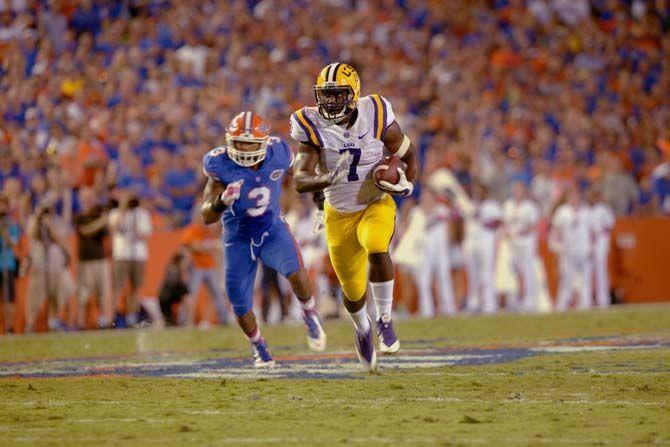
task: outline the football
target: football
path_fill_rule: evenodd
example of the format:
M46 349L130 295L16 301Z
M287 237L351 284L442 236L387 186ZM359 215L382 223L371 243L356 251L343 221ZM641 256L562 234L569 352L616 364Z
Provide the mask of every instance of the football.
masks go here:
M397 169L400 168L404 168L404 163L398 157L392 156L386 156L375 168L373 172L374 183L378 185L382 180L392 184L397 184L400 178Z

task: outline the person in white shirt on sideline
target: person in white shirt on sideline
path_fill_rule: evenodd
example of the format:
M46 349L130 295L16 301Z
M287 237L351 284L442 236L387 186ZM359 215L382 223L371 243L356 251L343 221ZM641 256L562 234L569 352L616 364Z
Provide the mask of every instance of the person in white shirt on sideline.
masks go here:
M438 311L440 315L454 315L456 311L452 281L449 251L449 228L450 210L445 204L440 203L432 190L425 188L422 192L419 202L419 207L425 215L425 223L422 233L422 245L420 261L414 273L417 283L419 295L419 305L422 315L429 316L434 315L434 302L432 290L432 280L435 279L437 287Z
M532 312L538 311L538 283L535 268L537 253L537 240L539 213L538 206L530 199L526 185L519 181L512 185L512 197L505 202L503 209L504 214L505 234L509 239L514 269L516 273L520 278L523 284L523 290L521 304L521 310Z
M593 262L595 285L595 296L598 307L608 307L610 303L609 293L610 287L608 272L608 257L610 248L611 232L615 223L615 218L613 210L607 203L602 200L602 196L600 192L597 188L592 188L589 192L590 213L592 222L593 242Z
M55 204L52 199L47 198L42 201L28 220L26 233L29 241L30 270L28 276L26 332L34 332L39 311L45 300L48 304L48 326L50 330L66 330L66 324L60 319L62 314L66 312L69 299L75 291L75 285L68 267L71 259L66 240L68 231L67 221L56 214Z
M473 312L494 313L499 309L494 288L496 251L496 232L502 221L503 215L500 205L488 195L488 191L484 185L475 182L472 189L472 199L473 206L470 212L465 215L465 238L463 244L464 255L468 281L468 292L466 304L466 311Z
M552 218L549 239L550 249L558 254L560 275L556 306L557 311L566 311L571 303L575 289L578 295L577 309L590 309L592 300L592 233L593 227L588 204L583 200L582 194L576 187L572 187L567 193L567 202L559 206L555 211Z
M113 274L115 293L115 309L118 304L122 292L127 282L130 286L125 307L125 315L117 315L115 322L116 328L123 328L138 323L138 313L139 309L138 294L144 279L145 266L148 256L148 247L147 240L152 231L151 217L149 211L142 207L138 198L131 192L125 191L122 196L118 207L109 212L109 223L112 241Z
M446 205L438 201L434 192L428 188L423 188L417 207L413 207L410 212L407 226L394 253L398 264L408 268L414 278L417 288L419 314L425 318L433 318L436 314L436 307L432 290L433 280L437 283L437 313L441 315L454 315L456 311L451 273L449 250L449 221L451 212Z
M540 159L534 163L535 174L530 186L530 192L533 199L537 202L540 209L540 213L543 218L549 218L561 194L561 188L559 183L552 174L550 162Z

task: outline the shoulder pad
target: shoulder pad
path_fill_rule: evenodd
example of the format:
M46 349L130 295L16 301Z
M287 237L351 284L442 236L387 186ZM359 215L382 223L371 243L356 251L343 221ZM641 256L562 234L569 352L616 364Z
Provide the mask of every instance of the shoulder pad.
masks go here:
M286 142L279 138L274 136L269 139L268 145L268 150L272 152L273 156L277 161L282 168L287 169L292 165L293 161L293 153L290 147Z
M209 177L219 182L223 183L223 178L226 166L229 159L226 150L226 146L220 146L209 151L203 158L203 172Z
M387 128L396 120L390 102L380 95L372 94L364 98L371 102L373 118L373 127L374 135L378 140L382 139Z
M303 107L292 114L291 119L291 136L298 141L308 141L316 146L323 147L323 142L316 124L316 118L314 115L314 110L307 107Z

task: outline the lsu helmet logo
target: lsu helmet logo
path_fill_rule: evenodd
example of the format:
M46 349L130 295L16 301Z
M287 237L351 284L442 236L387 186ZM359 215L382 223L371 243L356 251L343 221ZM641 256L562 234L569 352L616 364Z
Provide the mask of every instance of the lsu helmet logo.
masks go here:
M360 79L357 72L352 66L342 63L332 63L323 68L318 75L314 89L319 114L326 120L334 122L338 122L342 121L346 118L355 110L360 94Z

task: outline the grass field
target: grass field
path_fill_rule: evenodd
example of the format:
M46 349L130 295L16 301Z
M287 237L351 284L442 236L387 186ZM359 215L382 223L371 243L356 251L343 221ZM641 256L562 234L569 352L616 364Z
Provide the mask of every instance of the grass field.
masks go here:
M625 446L670 445L670 306L617 307L610 310L560 315L476 317L432 320L408 320L396 324L402 343L400 356L381 358L379 374L360 373L354 360L352 332L348 322L326 323L330 344L325 356L310 355L304 344L302 327L264 327L264 333L282 366L267 374L250 370L248 347L236 327L211 330L131 330L0 338L0 446L91 445L260 445L468 446L473 445L512 446Z

